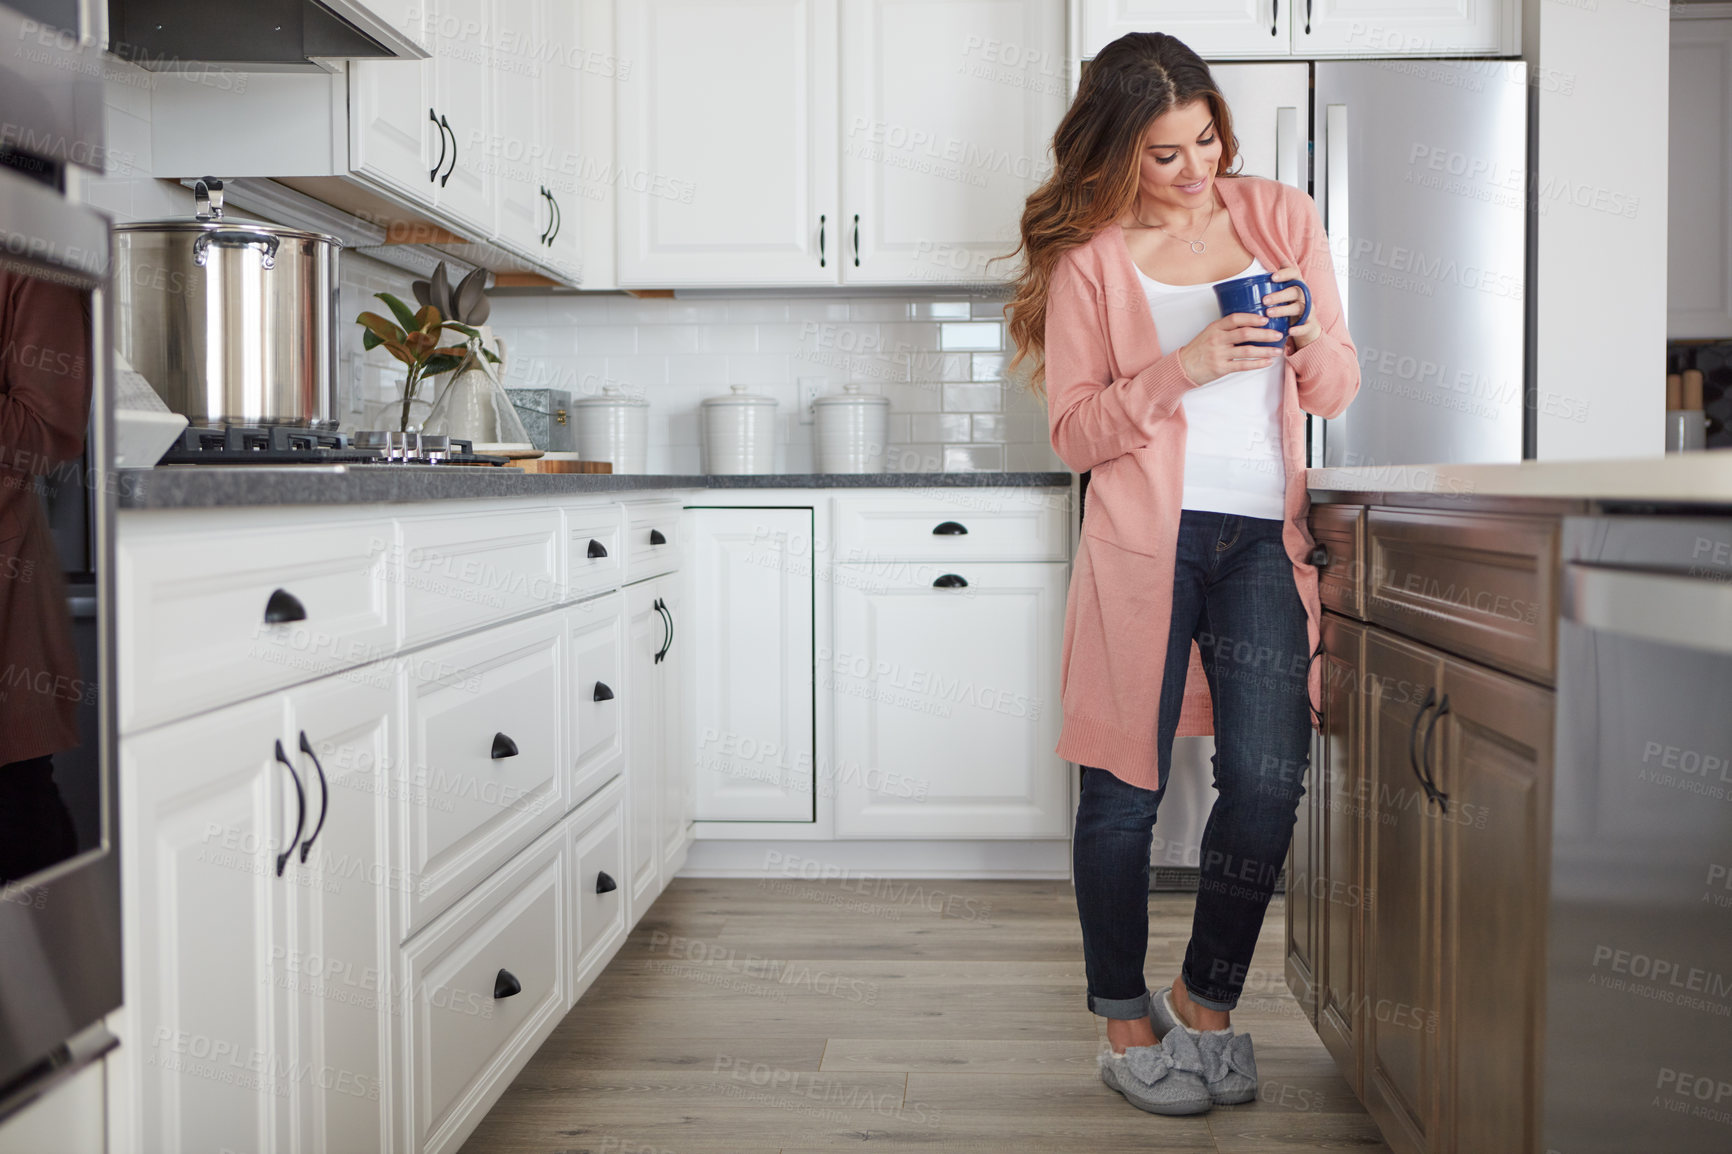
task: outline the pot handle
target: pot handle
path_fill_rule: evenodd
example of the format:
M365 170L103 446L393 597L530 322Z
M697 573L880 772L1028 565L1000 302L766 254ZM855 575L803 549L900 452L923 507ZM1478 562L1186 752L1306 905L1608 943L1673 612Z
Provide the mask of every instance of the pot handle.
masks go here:
M279 241L277 237L266 232L237 228L224 228L202 232L193 242L193 257L196 265L203 267L207 264L209 247L215 245L222 247L245 247L257 245L261 248L261 267L269 271L274 267Z

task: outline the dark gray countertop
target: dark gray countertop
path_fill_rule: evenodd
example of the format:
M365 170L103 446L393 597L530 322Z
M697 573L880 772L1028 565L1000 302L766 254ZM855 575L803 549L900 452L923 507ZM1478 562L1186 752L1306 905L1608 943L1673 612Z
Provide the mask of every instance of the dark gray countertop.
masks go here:
M264 467L204 465L168 466L145 470L121 470L117 475L118 505L122 510L317 504L408 503L434 500L564 496L577 494L669 489L887 488L932 487L1069 487L1073 475L1067 472L997 472L733 475L543 474L500 468L374 465L355 466L298 466Z

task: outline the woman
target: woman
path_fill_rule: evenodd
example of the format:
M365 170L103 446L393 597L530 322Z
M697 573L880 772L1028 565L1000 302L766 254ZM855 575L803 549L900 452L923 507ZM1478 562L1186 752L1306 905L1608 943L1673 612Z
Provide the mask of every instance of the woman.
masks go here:
M1311 198L1278 182L1228 173L1237 156L1230 113L1204 62L1174 37L1139 32L1110 43L1090 65L1054 139L1055 169L1022 216L1024 267L1009 312L1017 362L1031 356L1048 393L1051 444L1071 469L1090 474L1081 542L1073 564L1061 662L1062 732L1056 752L1083 767L1072 857L1091 1010L1108 1019L1101 1077L1141 1109L1192 1114L1257 1094L1250 1039L1230 1026L1269 900L1289 846L1308 758L1319 622L1316 569L1309 563L1303 412L1337 417L1359 388L1356 352L1345 328L1324 229ZM1217 799L1204 831L1194 925L1181 970L1156 997L1144 982L1151 836L1176 734L1212 731ZM1219 315L1212 283L1265 272L1306 283L1315 305L1310 319L1281 338L1256 314ZM1296 285L1265 296L1267 315L1295 318L1304 310Z

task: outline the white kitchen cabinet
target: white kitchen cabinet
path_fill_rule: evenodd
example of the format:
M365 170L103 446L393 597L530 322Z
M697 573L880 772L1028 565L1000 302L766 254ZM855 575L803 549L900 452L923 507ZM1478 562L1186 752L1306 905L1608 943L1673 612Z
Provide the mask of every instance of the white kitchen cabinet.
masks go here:
M292 1087L294 1108L290 1149L318 1154L387 1149L390 1141L388 1072L391 1002L390 894L404 884L390 869L387 851L388 799L401 745L397 671L386 661L293 690L288 695L292 745L284 744L298 767L306 794L306 833L284 877L292 880L287 950L273 956L272 978L288 992L294 1053L308 1073Z
M682 606L677 574L669 574L626 586L628 723L627 770L630 781L630 888L634 920L652 902L682 864L693 835L692 757L686 739L688 733L681 707L688 640L677 633Z
M1334 56L1392 57L1396 56L1513 55L1520 52L1520 0L1188 0L1082 0L1080 57L1093 59L1106 44L1129 32L1159 32L1175 36L1207 60Z
M569 792L572 803L581 803L622 769L625 756L626 724L623 716L629 699L625 681L625 635L624 598L616 591L582 601L565 611L573 671L568 709L572 728L572 782Z
M1667 234L1668 338L1732 338L1732 141L1732 19L1674 19L1670 26L1670 124Z
M618 91L618 279L621 286L836 284L843 243L837 212L836 0L761 0L721 5L710 0L635 0L616 9L618 56L633 62L633 81Z
M438 178L434 204L444 214L487 236L495 231L498 188L487 153L489 144L508 131L505 118L496 115L493 89L494 55L487 31L497 29L496 19L503 0L443 0L431 14L434 47L432 83L433 105L451 126L447 136L453 154Z
M1519 52L1520 0L1380 0L1374 4L1359 0L1298 0L1291 17L1293 52L1303 56L1409 56L1512 55Z
M695 768L696 820L814 822L814 580L812 563L813 519L811 508L697 508L692 510L694 597L691 643Z
M572 988L567 1001L576 1002L620 947L628 930L625 845L626 780L617 777L570 816L563 827L569 830L572 914L570 920L572 939L569 951Z
M541 9L543 41L552 48L535 57L535 86L542 119L536 135L542 143L542 185L547 188L551 222L544 239L538 230L537 241L546 250L544 260L551 263L563 279L575 284L582 279L584 267L583 241L587 215L594 215L593 198L598 190L592 184L594 172L604 169L596 143L586 139L581 64L588 58L582 52L587 41L583 27L585 4L549 0Z
M1049 143L1065 108L1064 0L842 0L840 119L842 180L841 278L844 283L976 282L1007 279L1012 262L987 263L1017 248L1023 204L1050 171Z
M138 1096L130 1144L145 1150L231 1149L236 1151L384 1149L387 1140L388 975L387 880L383 857L387 776L396 764L398 703L394 665L385 663L131 737L122 743L125 933L140 947L128 951L127 1007L135 1036L118 1053Z
M438 174L443 171L450 146L433 105L432 62L354 61L348 65L349 141L350 163L354 170L418 203L433 205ZM425 39L425 10L416 10L412 28ZM158 130L178 131L181 118L162 126L160 113Z
M493 129L480 144L484 168L496 182L496 234L522 251L544 250L543 237L552 229L552 210L546 197L547 104L542 99L541 86L548 82L548 72L558 64L541 61L539 53L558 43L551 38L546 27L549 4L542 0L492 0L495 33L489 46L491 95L495 112ZM566 115L576 116L575 103ZM576 5L550 5L569 8Z
M1080 0L1082 39L1080 56L1091 59L1107 44L1130 32L1163 32L1176 37L1205 59L1280 57L1291 53L1290 24L1293 0Z
M901 838L1020 838L1065 836L1070 818L1065 762L1054 754L1059 724L1058 673L1068 566L1062 562L1018 563L926 562L834 566L834 653L819 663L820 688L834 692L835 827L838 837Z
M251 1154L290 1148L294 1098L277 1092L278 1078L291 1068L288 1021L290 994L277 983L278 955L289 948L289 911L295 889L312 875L295 862L291 876L280 876L277 863L296 828L297 800L290 766L275 755L292 749L286 697L278 694L129 738L121 743L122 895L127 1020L132 1034L110 1060L125 1064L136 1102L129 1113L138 1127L123 1143L139 1150L231 1150Z

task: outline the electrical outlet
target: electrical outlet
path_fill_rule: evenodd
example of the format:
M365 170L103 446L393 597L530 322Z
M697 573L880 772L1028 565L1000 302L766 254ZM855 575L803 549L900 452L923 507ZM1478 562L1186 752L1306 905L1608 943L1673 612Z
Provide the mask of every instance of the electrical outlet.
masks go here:
M798 378L800 411L799 424L813 424L815 417L814 403L821 394L825 379L813 377Z

